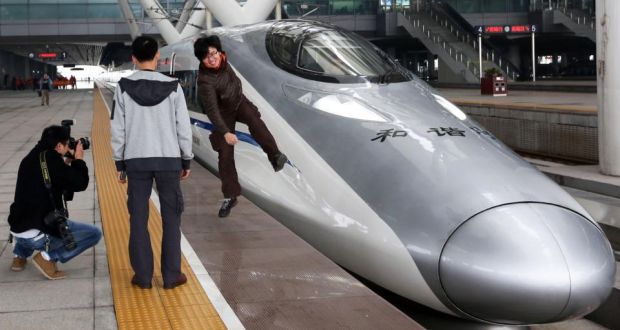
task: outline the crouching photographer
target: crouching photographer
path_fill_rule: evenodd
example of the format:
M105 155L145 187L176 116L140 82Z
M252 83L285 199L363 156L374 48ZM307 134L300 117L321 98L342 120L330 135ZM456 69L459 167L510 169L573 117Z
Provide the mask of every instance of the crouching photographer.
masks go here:
M8 219L11 233L15 242L13 262L11 268L14 272L23 270L27 263L27 258L36 252L32 259L33 265L46 277L53 280L65 278L65 273L57 269L57 262L65 263L96 244L101 239L101 231L95 226L77 222L68 219L65 196L71 196L75 192L83 191L87 188L89 181L88 169L83 159L84 149L81 138L71 146L70 130L68 126L54 126L45 128L38 143L20 163L14 201L11 206Z

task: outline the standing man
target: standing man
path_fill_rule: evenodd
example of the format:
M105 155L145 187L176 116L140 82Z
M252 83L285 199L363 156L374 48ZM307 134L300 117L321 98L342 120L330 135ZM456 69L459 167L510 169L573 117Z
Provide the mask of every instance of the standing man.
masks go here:
M142 36L135 39L132 45L132 61L140 71L120 80L115 91L111 120L111 125L113 157L118 171L118 182L124 183L128 180L128 199L127 203L130 216L129 257L135 274L132 279L132 284L144 289L152 288L153 264L153 257L148 228L148 203L154 179L157 186L161 207L163 231L161 261L161 270L165 289L171 289L186 283L187 277L181 272L180 219L183 208L183 198L180 186L180 179L186 179L190 174L190 162L193 157L191 126L184 95L178 81L155 71L160 56L157 43L153 38Z
M42 107L45 103L48 107L49 105L49 92L51 91L52 87L52 81L48 75L49 74L45 73L39 82L39 91L41 91L41 105Z
M247 125L251 134L268 156L270 162L276 172L283 168L288 159L279 149L272 135L262 120L258 108L243 95L241 83L231 67L227 62L226 54L222 50L219 38L215 35L198 39L194 45L194 52L200 63L198 81L198 91L201 107L216 128L209 138L213 149L218 152L218 169L222 183L222 189L225 199L219 211L219 217L225 217L229 215L231 210L236 204L241 191L234 160L234 146L238 141L235 132L235 122L241 122Z

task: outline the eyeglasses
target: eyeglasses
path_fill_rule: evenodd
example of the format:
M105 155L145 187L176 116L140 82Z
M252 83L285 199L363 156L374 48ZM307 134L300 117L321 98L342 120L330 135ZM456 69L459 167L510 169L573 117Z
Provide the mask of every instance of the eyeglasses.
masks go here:
M207 59L214 58L221 53L218 51L214 51L216 52L209 52L206 56Z

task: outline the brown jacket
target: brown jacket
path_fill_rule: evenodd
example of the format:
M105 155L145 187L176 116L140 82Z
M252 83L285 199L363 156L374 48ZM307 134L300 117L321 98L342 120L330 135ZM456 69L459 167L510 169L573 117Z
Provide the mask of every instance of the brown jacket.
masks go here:
M224 118L228 118L235 117L235 114L239 107L243 98L241 82L225 59L223 57L222 64L219 69L208 69L201 64L198 79L198 90L199 102L203 111L208 117L215 127L217 132L224 134L228 132L235 133L226 124Z

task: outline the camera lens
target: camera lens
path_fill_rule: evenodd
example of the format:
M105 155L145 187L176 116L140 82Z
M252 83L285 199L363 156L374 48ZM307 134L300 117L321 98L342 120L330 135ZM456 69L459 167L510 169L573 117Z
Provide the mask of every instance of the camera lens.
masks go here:
M80 140L82 144L84 150L88 150L90 147L90 142L88 137L82 137L84 138L80 138Z

